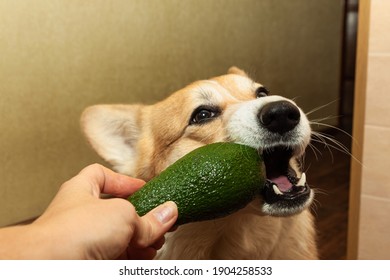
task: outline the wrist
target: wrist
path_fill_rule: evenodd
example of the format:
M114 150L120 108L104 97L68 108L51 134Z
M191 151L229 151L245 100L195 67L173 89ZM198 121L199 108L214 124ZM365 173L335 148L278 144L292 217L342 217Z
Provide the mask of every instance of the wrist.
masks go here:
M52 233L40 224L31 223L27 225L7 227L7 228L0 229L0 259L26 260L37 259L61 259L65 257L58 254L58 246L55 245L59 243L55 239Z
M0 230L0 242L1 246L0 251L0 257L3 259L39 259L40 251L37 245L44 243L38 239L39 235L36 234L32 225L23 225L21 226L16 226L5 228Z
M76 259L80 258L77 251L73 245L72 236L65 229L58 225L47 224L47 223L38 221L29 225L28 231L30 232L27 235L30 240L28 242L31 249L28 253L31 257L27 256L27 258L49 260Z

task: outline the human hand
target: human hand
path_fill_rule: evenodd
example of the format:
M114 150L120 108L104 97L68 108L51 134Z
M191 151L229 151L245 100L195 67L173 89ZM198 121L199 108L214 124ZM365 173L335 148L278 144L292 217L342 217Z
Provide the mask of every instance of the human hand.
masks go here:
M127 197L144 185L145 181L118 174L100 165L96 164L85 168L79 174L63 184L52 202L42 216L29 226L26 236L33 240L28 244L36 250L32 256L26 258L61 259L104 259L127 258L150 259L154 257L157 251L162 245L164 241L163 235L172 227L177 218L177 206L172 202L164 203L142 217L138 216L133 206L129 201L119 198L101 199L99 194L103 193L123 198Z

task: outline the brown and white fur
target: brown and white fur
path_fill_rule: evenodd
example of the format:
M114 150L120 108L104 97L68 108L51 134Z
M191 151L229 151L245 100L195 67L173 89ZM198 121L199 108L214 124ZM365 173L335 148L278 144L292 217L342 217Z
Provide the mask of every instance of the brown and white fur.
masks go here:
M268 91L259 84L253 81L240 69L232 67L226 75L196 82L174 93L164 100L153 105L97 105L89 107L84 111L81 121L83 130L94 149L119 172L149 181L178 159L198 147L215 142L238 142L254 147L261 153L268 151L268 157L272 157L274 147L285 147L290 150L289 170L294 170L296 179L302 178L299 162L310 140L311 130L307 118L294 102L281 96L272 95L268 96ZM257 199L241 210L224 218L181 225L177 230L166 235L166 243L157 255L157 259L317 259L317 253L313 218L308 207L313 199L313 191L309 189L305 198L283 204L269 203L262 197ZM298 112L293 125L270 125L269 115L263 116L262 109L268 105L280 103ZM278 114L279 109L268 108L267 114ZM288 194L289 189L280 191L274 187L277 194ZM282 128L279 132L278 126Z

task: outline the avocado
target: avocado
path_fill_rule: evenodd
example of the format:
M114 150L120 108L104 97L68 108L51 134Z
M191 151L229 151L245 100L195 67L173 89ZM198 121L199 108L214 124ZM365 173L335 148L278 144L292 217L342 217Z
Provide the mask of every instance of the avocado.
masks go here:
M194 150L175 162L154 178L148 182L139 190L127 199L135 206L137 213L141 216L166 201L173 201L177 204L179 214L176 225L222 217L232 213L244 207L260 193L265 183L265 174L262 159L257 150L248 146L235 143L213 143Z

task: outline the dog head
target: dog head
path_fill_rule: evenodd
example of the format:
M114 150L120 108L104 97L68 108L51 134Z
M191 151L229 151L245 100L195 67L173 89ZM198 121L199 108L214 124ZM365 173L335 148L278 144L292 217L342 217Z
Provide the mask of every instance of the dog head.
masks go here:
M232 67L226 75L196 82L176 92L162 101L153 105L97 105L87 108L83 113L81 120L83 130L94 149L119 172L147 180L152 178L178 159L198 147L215 142L238 142L258 149L264 158L267 180L263 193L262 212L271 215L290 215L300 212L310 204L313 198L313 192L306 183L305 174L301 172L300 160L310 140L311 131L309 123L304 113L293 101L280 96L270 95L265 87L253 81L240 69Z

